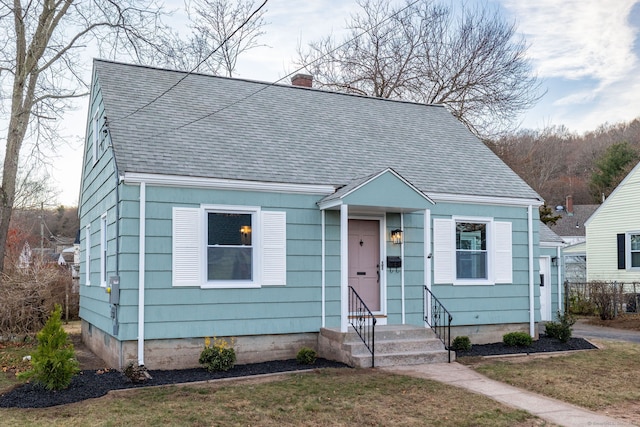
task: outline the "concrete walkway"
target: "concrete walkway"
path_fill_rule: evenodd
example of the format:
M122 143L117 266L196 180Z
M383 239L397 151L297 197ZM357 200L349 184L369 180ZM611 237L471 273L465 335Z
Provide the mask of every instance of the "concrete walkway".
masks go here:
M596 426L632 426L623 421L598 414L577 406L520 389L492 380L461 364L455 362L451 363L428 364L409 366L399 366L380 368L385 371L433 380L468 390L488 397L511 407L524 410L545 420L563 426L571 427Z

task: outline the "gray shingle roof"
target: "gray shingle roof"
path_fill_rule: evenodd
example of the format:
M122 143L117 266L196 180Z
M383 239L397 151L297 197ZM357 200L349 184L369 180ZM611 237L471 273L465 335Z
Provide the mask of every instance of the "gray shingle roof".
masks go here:
M553 231L544 223L540 222L539 227L540 227L539 236L540 242L555 243L564 243L564 240Z
M573 205L573 214L569 214L566 211L561 213L555 211L554 215L560 215L561 217L555 224L549 227L557 234L561 236L586 236L585 223L600 205L592 204L594 205Z
M303 184L327 184L340 186L388 167L392 168L424 192L541 199L533 190L443 107L357 96L290 86L196 74L190 75L172 90L130 117L125 117L160 95L186 74L181 72L96 60L93 68L99 82L119 172L155 173L186 176Z

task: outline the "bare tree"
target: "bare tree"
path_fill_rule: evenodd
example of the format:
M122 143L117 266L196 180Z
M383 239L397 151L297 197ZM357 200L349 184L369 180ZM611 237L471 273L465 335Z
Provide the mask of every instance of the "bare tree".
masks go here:
M242 53L260 46L258 40L264 33L263 28L266 24L264 17L266 9L254 7L256 1L228 0L193 0L193 4L188 4L187 9L192 25L193 35L189 42L183 46L189 54L190 60L199 63L203 61L203 67L213 74L223 74L231 78L236 68L238 58ZM252 18L253 10L258 10Z
M298 64L311 74L319 86L346 92L378 97L402 99L420 102L445 104L459 120L480 137L490 137L510 128L521 112L533 106L539 98L539 84L525 56L527 46L524 39L516 37L516 26L504 21L497 11L485 5L457 11L429 0L421 0L398 7L391 7L386 0L358 0L362 12L352 16L347 27L350 31L344 42L337 41L331 36L309 44L306 50L298 49Z
M154 37L163 34L164 29L159 19L162 12L154 0L34 0L28 1L12 0L1 0L0 8L0 91L10 93L6 97L0 93L1 111L9 111L5 152L0 193L0 271L4 271L4 254L12 211L16 201L16 185L21 153L25 139L37 144L50 144L54 147L58 143L56 123L74 98L86 95L87 83L82 81L82 75L80 55L88 44L95 43L102 54L114 58L119 57L136 58L141 49L157 47Z

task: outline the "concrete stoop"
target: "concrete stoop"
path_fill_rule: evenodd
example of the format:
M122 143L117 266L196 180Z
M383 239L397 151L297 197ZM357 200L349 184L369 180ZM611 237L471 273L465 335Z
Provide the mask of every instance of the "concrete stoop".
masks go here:
M448 363L448 353L445 347L432 330L422 327L407 325L384 325L375 327L375 367L406 365L413 365L429 363ZM327 359L339 361L353 367L367 368L371 366L371 354L351 325L347 333L341 333L339 328L321 328L318 341L319 356ZM451 352L451 361L455 361L455 352Z

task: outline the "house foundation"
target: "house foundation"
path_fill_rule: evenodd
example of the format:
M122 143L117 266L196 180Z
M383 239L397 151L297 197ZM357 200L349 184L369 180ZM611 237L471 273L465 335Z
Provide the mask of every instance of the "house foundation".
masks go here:
M318 333L301 333L297 334L242 336L233 338L237 364L246 364L277 360L294 359L300 348L307 347L317 350ZM145 340L144 357L145 366L149 369L156 370L182 369L200 367L198 360L204 346L204 337L199 338L189 338L154 340ZM82 339L89 349L102 357L110 368L122 369L130 363L137 363L137 341L121 341L82 320ZM220 337L231 341L231 337Z

